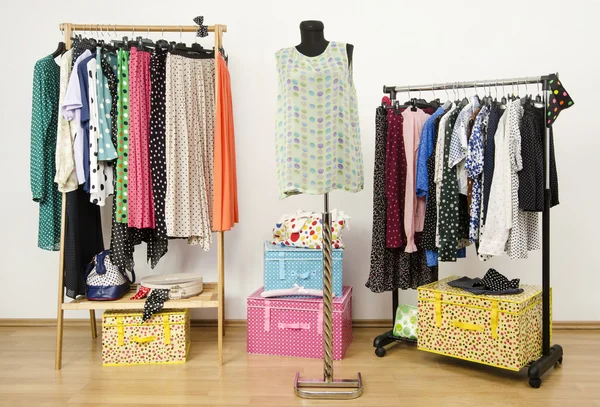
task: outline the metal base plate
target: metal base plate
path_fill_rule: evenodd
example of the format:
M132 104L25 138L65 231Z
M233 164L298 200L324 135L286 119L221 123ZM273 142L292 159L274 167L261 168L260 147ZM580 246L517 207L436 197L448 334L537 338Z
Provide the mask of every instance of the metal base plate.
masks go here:
M299 380L300 373L296 373L294 385L295 394L299 397L313 399L354 399L360 397L363 393L362 377L360 373L357 374L357 379L335 379L333 382L329 383L321 379L315 379ZM320 390L304 390L310 388ZM348 390L340 390L342 389L350 389Z

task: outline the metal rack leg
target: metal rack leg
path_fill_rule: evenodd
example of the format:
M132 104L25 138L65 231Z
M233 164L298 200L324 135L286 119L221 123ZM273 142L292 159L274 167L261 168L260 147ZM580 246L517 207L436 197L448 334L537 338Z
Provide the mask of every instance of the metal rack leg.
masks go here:
M563 348L559 345L550 346L551 334L551 318L550 247L550 210L551 200L550 177L550 144L549 129L543 121L544 135L544 179L545 185L542 236L542 293L543 315L542 356L531 364L528 370L529 383L531 387L538 388L542 385L541 377L554 366L558 364L562 364L563 358ZM543 78L544 108L544 121L547 116L546 115L549 87L549 78Z

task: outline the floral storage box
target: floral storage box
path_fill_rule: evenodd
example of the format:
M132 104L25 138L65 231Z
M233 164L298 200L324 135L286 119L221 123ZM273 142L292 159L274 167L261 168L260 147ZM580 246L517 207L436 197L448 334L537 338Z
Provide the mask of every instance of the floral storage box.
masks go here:
M160 312L155 314L147 322L142 322L142 310L110 310L103 313L102 328L102 357L104 366L117 366L141 364L166 364L185 363L191 342L190 335L190 313L188 309L173 309Z
M323 290L323 250L291 247L275 245L265 241L264 256L264 265L265 269L264 286L264 291L292 288L296 285L309 289ZM332 249L332 256L333 294L337 296L342 296L342 271L343 249Z
M540 286L521 285L525 292L515 295L475 295L458 288L451 287L447 283L459 277L453 276L418 288L418 349L506 369L517 371L542 355L542 291Z
M252 354L275 355L314 358L323 358L323 303L320 297L305 297L299 296L293 297L261 298L262 287L247 298L247 353ZM346 286L343 290L343 295L333 299L333 360L341 360L344 356L352 341L352 287Z

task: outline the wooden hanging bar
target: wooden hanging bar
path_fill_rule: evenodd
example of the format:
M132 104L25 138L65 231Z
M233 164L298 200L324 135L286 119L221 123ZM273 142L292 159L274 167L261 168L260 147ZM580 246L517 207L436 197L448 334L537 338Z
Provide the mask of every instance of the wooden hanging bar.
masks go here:
M62 364L63 332L64 310L89 310L92 338L97 338L95 309L143 309L144 301L129 301L127 295L118 301L103 302L97 301L88 301L84 298L80 298L64 303L64 244L66 224L66 194L62 192L62 209L58 288L57 320L55 369L60 371ZM219 365L223 365L223 344L225 311L224 306L224 271L225 267L224 250L224 232L220 230L217 234L217 255L218 259L217 276L217 283L204 282L204 291L200 295L183 300L168 301L166 305L178 308L217 308L218 328L217 332L218 344L218 357ZM72 34L77 31L98 32L129 32L142 34L146 32L198 32L199 25L186 26L182 25L137 25L83 24L63 23L58 26L64 35L64 41L67 49L72 48ZM215 49L222 48L222 34L227 31L227 25L217 25L207 26L208 32L215 33L214 43ZM215 107L219 102L219 66L217 58L215 58Z
M133 25L99 24L84 24L62 23L58 26L62 32L68 29L72 31L117 32L145 32L194 32L198 31L199 25ZM227 32L227 25L213 25L211 26L207 26L208 32L216 32L218 27L220 32Z

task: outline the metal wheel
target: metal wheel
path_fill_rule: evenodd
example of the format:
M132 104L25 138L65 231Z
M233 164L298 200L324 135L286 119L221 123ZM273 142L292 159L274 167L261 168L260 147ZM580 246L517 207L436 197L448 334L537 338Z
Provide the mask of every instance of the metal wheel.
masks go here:
M379 347L375 349L375 352L376 356L381 357L385 356L386 354L386 349L382 347Z
M540 388L541 384L542 384L542 380L538 378L530 378L529 381L529 385L533 388Z

